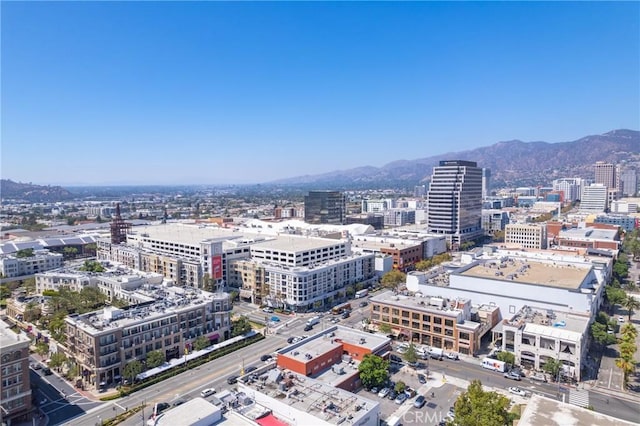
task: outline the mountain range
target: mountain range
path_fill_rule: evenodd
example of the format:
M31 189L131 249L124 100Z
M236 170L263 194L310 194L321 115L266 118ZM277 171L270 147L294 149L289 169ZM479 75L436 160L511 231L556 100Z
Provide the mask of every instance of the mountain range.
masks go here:
M315 175L301 176L270 182L276 184L289 184L306 185L312 187L324 186L328 188L388 187L393 185L407 187L428 182L432 172L432 168L442 160L467 160L477 162L478 166L491 170L492 187L505 187L549 185L553 179L565 177L580 177L593 180L595 161L603 161L616 164L621 163L640 163L640 131L621 129L598 135L586 136L575 141L551 143L545 142L525 142L518 140L505 141L467 151L453 152L412 160L400 160L391 162L381 167L367 166Z
M8 199L21 200L29 202L53 202L69 200L74 198L73 194L69 191L59 186L50 186L36 185L28 183L15 182L9 179L0 179L0 194L3 199Z

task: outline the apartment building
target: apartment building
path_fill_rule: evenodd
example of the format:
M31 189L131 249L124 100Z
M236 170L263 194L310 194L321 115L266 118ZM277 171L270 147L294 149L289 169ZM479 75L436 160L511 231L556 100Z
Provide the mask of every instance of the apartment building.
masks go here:
M2 412L0 417L4 423L9 424L29 421L32 414L32 393L30 381L29 354L30 339L23 333L16 333L4 322L0 320L0 369L1 373L0 380L0 408Z
M562 192L563 194L564 201L569 202L573 202L580 199L582 193L582 189L586 184L585 180L580 178L561 178L553 181L553 190L555 191Z
M579 208L579 212L598 213L606 212L608 207L609 195L607 187L602 184L591 184L591 185L583 187L583 191Z
M546 224L542 223L538 224L531 223L517 224L509 224L505 226L505 245L515 245L525 249L546 249L547 245L547 239Z
M228 293L212 293L193 288L162 285L158 286L147 285L135 291L142 297L148 297L151 301L124 309L111 307L81 315L71 315L66 318L66 343L58 345L79 368L85 385L99 387L120 381L125 365L133 360L143 361L150 351L161 351L167 360L182 357L198 336L205 336L213 343L228 339L230 335L230 319L231 303Z
M25 257L18 257L14 254L0 256L0 272L4 278L13 278L32 275L41 272L62 267L64 262L62 254L49 252L48 250L34 250L33 256Z
M324 262L316 266L289 267L278 263L266 261L257 261L264 270L264 286L269 288L269 296L263 298L267 305L275 307L281 307L298 312L317 310L325 310L333 306L335 301L340 301L346 298L348 286L358 283L367 283L376 279L375 258L374 254L353 254L345 257Z
M449 299L427 295L423 293L412 295L399 295L390 291L371 297L371 324L377 327L383 324L389 326L398 337L415 343L457 352L462 354L473 355L479 350L481 338L499 321L499 309L494 306L485 305L472 308L470 300L461 298Z

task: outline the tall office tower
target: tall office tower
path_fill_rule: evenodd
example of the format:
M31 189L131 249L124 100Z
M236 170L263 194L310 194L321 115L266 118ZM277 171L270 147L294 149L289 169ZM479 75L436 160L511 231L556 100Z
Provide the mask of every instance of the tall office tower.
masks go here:
M491 191L491 170L487 168L482 168L482 195L483 199L489 197L491 194L490 189Z
M626 168L620 175L620 179L623 193L626 196L633 196L637 193L638 183L638 177L635 169Z
M310 191L308 195L304 197L305 222L313 224L344 224L346 213L346 200L344 195L338 191Z
M616 166L613 164L600 161L595 163L595 176L594 183L603 185L610 189L616 188Z
M583 188L579 210L580 212L595 213L601 213L606 211L608 207L608 203L609 199L608 194L608 190L606 186L602 184L592 184Z
M439 166L434 167L427 198L428 207L427 222L429 232L446 235L449 243L454 250L461 244L481 237L483 233L481 225L482 213L482 169L478 167L476 162L456 160L450 161L440 161Z
M422 198L425 196L426 192L426 186L424 185L418 185L414 187L414 197L418 198Z

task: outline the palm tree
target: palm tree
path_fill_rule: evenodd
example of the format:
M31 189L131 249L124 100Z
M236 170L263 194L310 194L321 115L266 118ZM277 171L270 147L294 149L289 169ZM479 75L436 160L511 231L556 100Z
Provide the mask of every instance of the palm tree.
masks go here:
M624 299L622 303L622 307L626 309L627 311L629 322L631 321L631 317L634 313L634 309L639 309L640 307L640 301L634 297L630 295L627 295L625 299Z
M618 358L615 361L615 365L622 370L623 374L623 379L625 388L627 386L628 382L629 375L635 371L635 363L632 359Z

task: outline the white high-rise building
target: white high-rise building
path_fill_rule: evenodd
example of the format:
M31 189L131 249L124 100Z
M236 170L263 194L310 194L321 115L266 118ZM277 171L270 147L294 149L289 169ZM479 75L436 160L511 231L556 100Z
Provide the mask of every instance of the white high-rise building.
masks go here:
M623 195L628 196L634 196L638 189L638 178L636 170L628 168L621 173L620 178L622 189Z
M583 188L583 192L581 197L581 201L579 210L582 212L588 212L597 213L606 212L608 205L608 191L606 185L594 183Z
M585 181L580 178L561 178L553 181L553 191L562 191L564 195L564 201L569 202L573 202L580 199L582 193L582 189L585 185Z
M428 205L427 222L429 232L437 234L444 234L453 248L461 244L475 239L484 235L481 224L482 212L482 169L478 167L476 162L457 160L450 161L440 161L439 166L434 167L427 198Z

